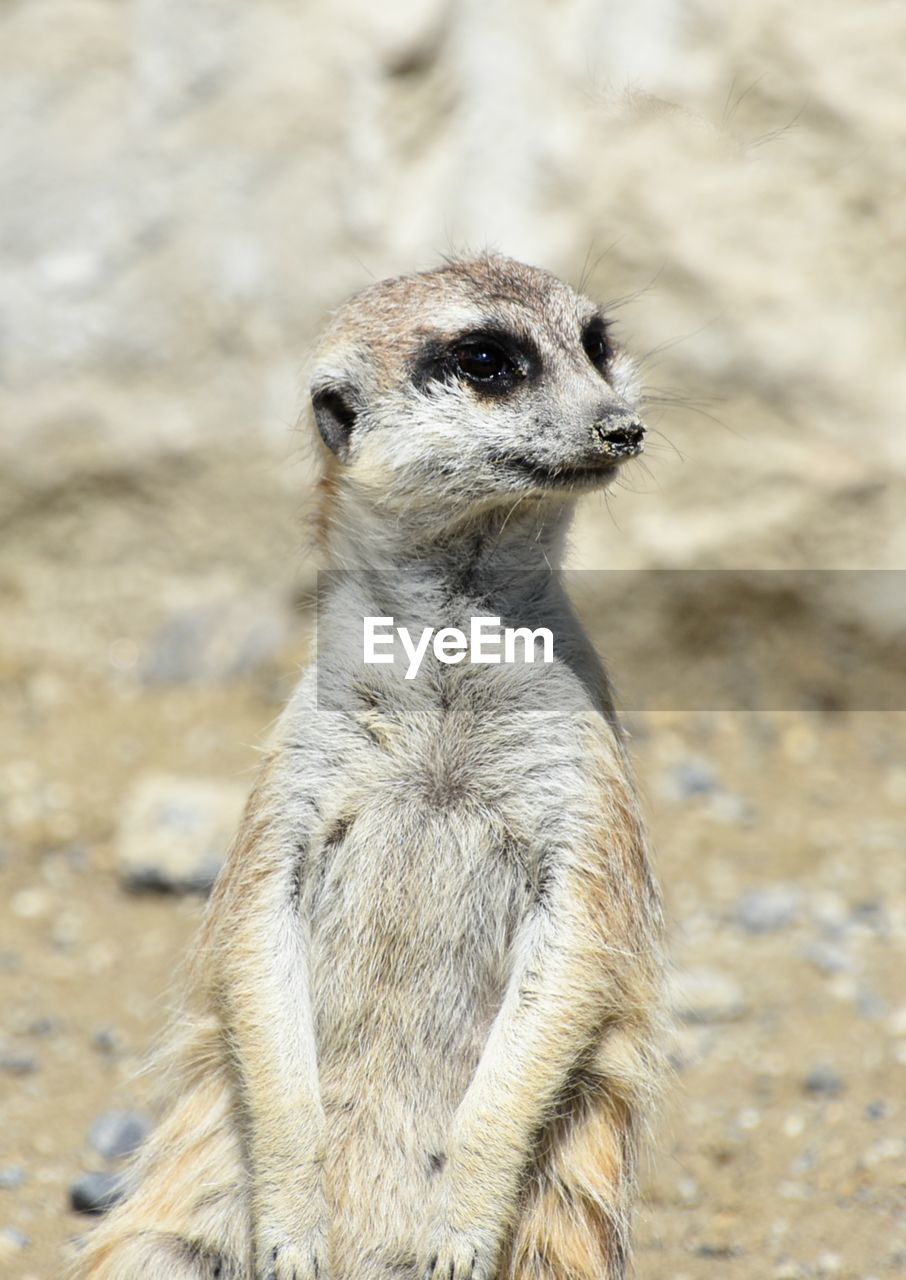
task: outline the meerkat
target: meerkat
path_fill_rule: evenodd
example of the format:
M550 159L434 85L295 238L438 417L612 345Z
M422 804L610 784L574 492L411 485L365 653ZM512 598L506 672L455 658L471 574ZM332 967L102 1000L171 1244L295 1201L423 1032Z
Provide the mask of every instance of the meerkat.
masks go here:
M78 1272L90 1280L616 1280L626 1274L639 1135L659 1073L662 920L636 795L608 680L571 610L557 572L576 497L606 485L643 444L632 362L613 346L606 315L553 274L493 254L374 284L336 311L315 354L310 396L323 460L320 529L329 564L318 615L318 654L281 717L208 910L190 969L189 996L169 1040L165 1111L135 1170L135 1189L89 1239ZM458 627L479 615L555 634L555 660L543 665L426 660L412 681L395 665L362 663L363 618Z

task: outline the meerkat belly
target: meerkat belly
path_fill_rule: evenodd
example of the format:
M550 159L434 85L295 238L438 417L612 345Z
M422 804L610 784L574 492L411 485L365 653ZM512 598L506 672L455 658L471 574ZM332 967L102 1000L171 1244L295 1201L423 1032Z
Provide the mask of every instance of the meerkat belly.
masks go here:
M338 1239L353 1243L335 1266L341 1280L412 1275L410 1253L435 1182L444 1166L451 1119L470 1085L513 970L520 928L534 908L543 881L546 850L565 800L577 796L582 745L557 717L513 717L505 704L490 713L486 701L477 713L450 708L415 739L397 722L370 748L352 735L343 740L343 768L336 791L322 807L324 829L309 851L300 893L306 926L321 1095L328 1127L326 1170L334 1199Z
M307 893L312 988L321 1093L328 1129L326 1168L334 1199L338 1238L347 1242L336 1269L343 1279L410 1274L412 1245L432 1184L445 1164L448 1124L472 1077L508 979L512 938L531 897L530 877L506 840L503 824L471 800L414 795L404 786L371 792L353 815L343 819L315 857Z
M513 940L538 894L544 836L565 797L575 797L578 786L577 741L551 718L515 719L502 706L490 717L448 711L418 735L388 735L391 745L347 754L342 800L311 853L302 888L303 912L308 922L312 993L322 1081L352 1062L382 1076L384 1087L425 1104L425 1078L432 1079L431 1095L456 1102L469 1082L511 974Z
M447 1063L451 1095L469 1078L507 983L512 936L530 901L531 877L503 826L473 804L451 801L445 808L422 798L384 792L343 822L321 849L309 896L312 989L322 1077L330 1074L332 1063L348 1064L351 1058L384 1077L384 1087L423 1099L423 1071L437 1081L437 1063Z

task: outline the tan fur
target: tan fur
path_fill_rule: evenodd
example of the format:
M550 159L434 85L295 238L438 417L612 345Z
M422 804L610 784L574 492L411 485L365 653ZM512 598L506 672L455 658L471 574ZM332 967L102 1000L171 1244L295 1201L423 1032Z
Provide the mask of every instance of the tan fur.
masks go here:
M631 365L617 352L603 370L590 365L583 335L595 308L548 273L490 256L376 286L337 313L318 352L313 383L319 427L332 452L321 492L322 536L332 562L348 571L327 583L319 618L320 654L282 717L208 911L191 969L188 993L159 1068L163 1118L134 1170L136 1190L92 1236L78 1270L89 1280L622 1280L627 1264L638 1138L659 1073L660 911L629 767L606 680L549 568L557 564L575 490L612 475L607 434L613 422L633 425ZM361 618L392 607L398 617L452 626L489 611L519 623L550 624L562 643L553 667L428 666L411 685L388 667L363 667L357 647ZM474 333L503 334L527 370L490 396L461 372L456 351Z
M337 499L337 464L332 455L327 454L322 473L317 483L317 498L314 525L316 544L322 553L327 551L334 507Z

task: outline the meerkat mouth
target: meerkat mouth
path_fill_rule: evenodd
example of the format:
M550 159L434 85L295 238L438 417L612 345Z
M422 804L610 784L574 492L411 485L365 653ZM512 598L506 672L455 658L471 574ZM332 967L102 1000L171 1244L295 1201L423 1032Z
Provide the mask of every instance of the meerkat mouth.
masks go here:
M548 466L530 461L524 458L508 456L500 461L530 479L537 485L546 488L598 487L614 477L621 463L631 457L637 456L638 449L631 454L619 456L602 457L593 462L581 464L560 464Z

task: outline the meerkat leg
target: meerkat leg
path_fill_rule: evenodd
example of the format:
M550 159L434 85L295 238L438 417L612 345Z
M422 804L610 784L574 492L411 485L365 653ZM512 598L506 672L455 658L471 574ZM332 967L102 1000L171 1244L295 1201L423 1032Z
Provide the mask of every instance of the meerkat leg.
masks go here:
M85 1280L246 1280L251 1275L249 1264L251 1233L247 1176L235 1121L233 1088L222 1066L210 1067L219 1036L208 1027L194 1030L178 1048L183 1058L168 1077L177 1098L141 1152L133 1172L138 1188L90 1237L76 1271Z
M92 1280L245 1280L251 1274L245 1269L237 1270L235 1265L218 1254L206 1254L199 1248L189 1245L179 1236L156 1232L146 1236L138 1236L125 1241L105 1258L99 1257L88 1274Z
M550 855L548 894L527 923L509 985L474 1076L451 1126L446 1164L418 1255L422 1276L450 1280L489 1280L518 1219L521 1185L538 1141L574 1075L609 1023L619 1025L633 1011L655 1001L657 983L655 937L658 916L656 900L646 900L650 885L635 808L621 779L612 777L601 827L589 833L576 851ZM572 1137L576 1160L601 1159L600 1180L613 1184L600 1198L612 1202L615 1221L623 1195L624 1159L620 1153L624 1123L601 1124L586 1133L584 1155L581 1132Z
M632 1202L634 1193L638 1130L649 1100L634 1087L653 1075L645 1060L651 1052L649 1039L614 1029L605 1040L593 1070L584 1074L563 1112L546 1130L528 1178L520 1213L499 1272L507 1280L621 1280L626 1275Z
M306 847L297 832L292 840L275 832L269 820L266 801L270 772L266 768L252 798L225 873L218 885L201 951L202 961L211 968L210 986L218 995L238 1083L250 1171L254 1275L265 1280L325 1280L327 1212L323 1173L325 1122L320 1096L304 924L299 914L298 881Z

